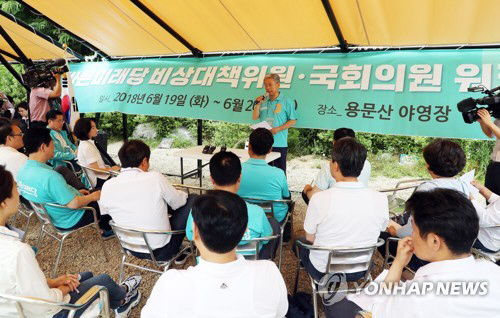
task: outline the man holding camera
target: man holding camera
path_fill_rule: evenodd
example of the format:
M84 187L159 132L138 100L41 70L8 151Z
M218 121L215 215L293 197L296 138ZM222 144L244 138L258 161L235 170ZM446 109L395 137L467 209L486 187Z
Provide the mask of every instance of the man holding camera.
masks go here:
M49 102L49 98L55 98L60 97L61 93L61 87L60 74L55 74L55 84L54 81L47 83L42 84L39 86L31 89L29 105L30 113L30 117L31 122L39 121L45 123L46 119L46 114L51 108Z
M478 121L484 134L491 139L494 135L496 138L495 146L491 155L491 160L487 168L485 179L485 186L493 192L500 195L500 119L496 119L493 121L489 112L485 109L479 109L477 113L479 117Z

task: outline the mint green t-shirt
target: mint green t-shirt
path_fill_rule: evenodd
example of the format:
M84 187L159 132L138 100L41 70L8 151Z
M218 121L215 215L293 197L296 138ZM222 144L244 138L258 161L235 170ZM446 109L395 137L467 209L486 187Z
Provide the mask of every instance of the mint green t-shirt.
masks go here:
M277 97L273 102L269 98L260 105L259 121L272 121L272 124L270 123L272 127L276 127L280 126L284 124L290 120L297 120L297 118L294 101L290 99L285 97L281 91ZM288 128L287 130L283 130L274 135L274 140L273 147L287 147L288 145L287 141L288 137Z
M242 175L238 195L244 198L251 198L269 200L281 200L285 198L289 198L290 194L285 174L282 169L268 165L265 160L251 158L242 164ZM276 203L273 208L274 210L274 217L277 221L282 222L288 211L288 205L284 203Z
M48 165L32 160L27 160L18 172L17 179L18 187L22 196L28 200L42 204L49 203L53 203L61 205L65 205L74 199L76 195L81 195L79 191L67 184L64 178L60 174L53 170ZM66 229L75 225L83 216L84 210L72 210L68 208L63 208L44 206L52 219L56 227Z
M272 229L263 209L257 205L246 203L248 216L248 222L247 229L242 239L243 240L268 236L272 236ZM191 211L190 212L187 220L186 229L186 236L189 240L193 240L193 219ZM259 247L259 251L263 245L269 241L262 241Z

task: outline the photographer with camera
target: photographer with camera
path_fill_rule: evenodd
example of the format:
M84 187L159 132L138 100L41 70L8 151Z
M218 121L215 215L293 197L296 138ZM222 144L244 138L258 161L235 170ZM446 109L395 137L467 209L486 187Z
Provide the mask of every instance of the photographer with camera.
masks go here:
M51 108L49 103L49 99L54 98L60 97L61 93L61 79L60 81L61 74L54 74L55 80L48 82L44 82L39 85L31 90L30 97L29 105L30 113L30 119L32 123L36 121L45 123L44 128L46 125L46 114Z
M496 137L496 141L491 156L491 160L488 166L486 171L485 182L485 186L493 192L500 195L500 119L496 119L493 121L491 116L487 109L479 109L477 113L479 117L478 121L484 134L490 138Z

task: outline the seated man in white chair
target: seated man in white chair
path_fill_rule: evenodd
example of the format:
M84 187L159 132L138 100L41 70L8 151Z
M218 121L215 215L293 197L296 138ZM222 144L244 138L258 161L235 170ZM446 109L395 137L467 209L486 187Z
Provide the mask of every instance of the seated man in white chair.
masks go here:
M305 186L302 195L302 196L307 205L308 204L313 194L322 191L332 188L336 182L335 178L331 175L331 161L329 161L323 165L321 169L318 173L314 181L314 186L309 184ZM342 138L346 137L350 137L355 138L355 133L353 129L347 128L339 128L334 131L333 138L333 144ZM358 177L358 181L362 182L367 187L370 179L371 171L371 166L370 162L366 159L363 165L363 169Z
M188 194L174 188L160 172L149 171L149 161L151 153L149 146L139 140L130 140L122 145L118 154L122 167L121 173L116 177L104 183L99 204L103 215L109 215L117 225L132 228L163 231L178 230L185 230L188 216L195 194ZM177 254L185 235L181 234L172 235L148 234L148 239L156 259L160 261L167 261ZM134 256L144 259L151 259L150 254L134 251L130 251ZM186 259L184 255L175 263L183 263ZM133 242L134 238L129 238L129 242Z
M221 190L210 190L207 194L199 196L193 205L192 214L194 222L193 235L195 243L201 254L198 265L184 270L171 269L163 274L155 285L148 301L141 311L141 318L192 317L236 317L243 318L266 317L284 317L288 309L287 290L281 273L273 262L266 260L249 261L236 254L236 248L247 228L248 220L247 206L244 200L234 193Z
M358 180L366 159L367 152L365 147L355 139L351 137L345 137L336 142L333 146L331 164L331 172L336 181L335 185L330 189L316 193L310 200L304 222L305 238L298 239L305 243L328 247L364 247L376 244L381 231L386 228L389 220L388 200L386 195L371 189ZM306 249L300 248L298 256L306 270L315 280L319 281L327 271L328 251L310 251ZM356 280L364 276L364 272L346 273L347 281Z
M412 236L402 239L399 243L396 257L389 270L382 272L369 289L373 292L377 285L379 291L385 284L390 292L388 296L385 292L379 293L363 292L358 295L352 295L326 308L326 316L330 318L345 317L354 317L357 312L364 310L372 312L373 317L401 318L431 317L435 318L454 317L470 317L479 318L496 317L500 311L500 267L483 259L475 260L471 254L471 248L478 235L479 219L474 207L468 198L458 191L447 189L436 189L428 191L415 192L406 203L406 209L413 215ZM418 269L413 279L402 283L401 276L404 268L409 262L413 254L430 263Z
M330 171L331 161L328 161L321 169L316 177L314 181L314 186L310 184L306 184L302 193L302 197L305 203L309 204L309 202L314 194L318 192L327 190L332 188L336 181L332 175ZM370 176L372 172L372 167L369 161L366 159L360 174L359 173L358 181L363 182L364 186L368 186L368 182L370 182ZM356 134L354 132L351 128L337 128L333 134L333 144L339 140L345 137L349 137L356 138Z
M496 194L475 180L471 183L479 190L481 195L487 200L488 204L485 208L478 201L471 197L472 202L478 214L480 227L478 237L473 246L473 247L488 253L496 253L500 251L500 227L493 227L500 225L500 196ZM500 261L496 263L500 265Z

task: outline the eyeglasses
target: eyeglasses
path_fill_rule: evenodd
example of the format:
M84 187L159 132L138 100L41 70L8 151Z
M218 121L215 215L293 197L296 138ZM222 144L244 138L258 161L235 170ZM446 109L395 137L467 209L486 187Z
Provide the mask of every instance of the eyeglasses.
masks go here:
M9 136L19 136L23 137L24 135L24 133L20 133L18 134L12 134Z

